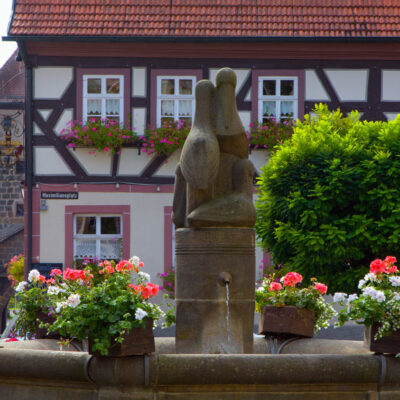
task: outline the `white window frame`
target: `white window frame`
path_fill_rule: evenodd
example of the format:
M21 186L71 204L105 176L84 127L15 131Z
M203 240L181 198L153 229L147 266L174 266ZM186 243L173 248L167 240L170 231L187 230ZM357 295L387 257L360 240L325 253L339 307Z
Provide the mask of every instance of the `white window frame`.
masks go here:
M82 121L86 123L88 118L87 111L87 101L91 99L101 100L101 119L106 119L106 99L120 99L120 116L119 114L120 125L124 125L124 76L116 74L117 75L102 75L84 74L83 77L83 87L82 110ZM120 94L110 94L106 92L106 79L120 79ZM101 93L97 94L89 94L87 89L88 87L88 79L101 79Z
M293 109L293 120L296 120L298 117L298 109L299 105L298 90L298 76L258 76L258 122L262 124L263 118L263 101L271 101L276 102L276 122L281 120L280 114L281 106L281 101L293 101L294 104ZM294 94L291 96L282 96L277 94L273 96L269 95L263 95L263 80L274 80L276 83L276 89L280 91L280 82L283 80L294 80ZM282 118L282 120L286 120L288 118Z
M191 118L193 123L194 118L195 108L195 96L196 76L174 75L158 75L157 78L157 113L156 115L157 119L156 121L157 127L161 127L161 100L174 100L174 115L173 117L174 121L179 120L179 100L192 100L192 114ZM192 95L184 95L176 94L176 92L179 87L179 79L192 80ZM161 79L169 79L174 80L175 95L169 95L161 94Z
M116 214L75 214L73 220L73 260L81 259L76 256L76 239L95 240L96 242L96 257L100 259L104 259L101 255L101 240L113 240L111 239L122 240L123 238L123 220L122 215ZM76 234L76 225L77 217L96 217L96 234ZM118 217L120 220L120 234L101 234L101 217Z

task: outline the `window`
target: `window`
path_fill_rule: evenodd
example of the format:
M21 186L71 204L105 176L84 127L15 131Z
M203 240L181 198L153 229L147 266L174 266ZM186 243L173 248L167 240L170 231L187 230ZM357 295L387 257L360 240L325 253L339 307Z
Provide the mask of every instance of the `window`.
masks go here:
M83 75L83 94L82 113L83 121L85 122L90 118L113 120L121 124L124 123L124 75Z
M258 76L258 121L261 123L265 123L272 119L279 121L287 119L294 119L298 118L298 78L291 76Z
M196 82L196 76L157 76L157 127L161 126L165 121L183 120L187 125L191 125L195 109L195 101L194 90Z
M85 257L93 258L96 257L100 259L116 259L121 258L122 236L122 218L118 215L74 215L74 222L73 235L74 260L81 259Z

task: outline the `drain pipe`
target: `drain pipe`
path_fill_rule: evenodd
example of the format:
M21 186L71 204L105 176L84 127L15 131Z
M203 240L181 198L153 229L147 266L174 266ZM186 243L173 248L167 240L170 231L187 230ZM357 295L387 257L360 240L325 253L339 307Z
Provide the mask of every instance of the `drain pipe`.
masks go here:
M25 182L27 191L26 195L27 197L26 204L27 210L25 210L27 217L25 220L25 233L27 238L26 243L27 248L26 251L25 276L32 267L32 219L33 175L33 158L32 129L33 125L32 120L32 95L33 91L32 84L32 67L29 61L23 41L17 41L20 55L25 65Z

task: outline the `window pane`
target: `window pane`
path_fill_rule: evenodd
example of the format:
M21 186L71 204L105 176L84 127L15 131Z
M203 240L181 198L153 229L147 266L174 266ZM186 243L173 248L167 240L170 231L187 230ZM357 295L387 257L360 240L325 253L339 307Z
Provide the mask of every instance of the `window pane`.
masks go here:
M276 116L276 103L274 102L265 102L264 100L263 105L263 117L271 118Z
M263 95L267 95L269 96L276 95L276 81L274 80L263 80Z
M192 101L190 100L180 100L179 103L179 117L184 116L191 116L192 114Z
M101 217L101 234L120 234L120 217Z
M172 95L174 95L174 79L162 79L161 82L161 94Z
M100 258L103 259L116 259L120 258L120 250L121 244L119 240L111 239L109 240L101 240L100 245Z
M293 118L294 112L294 102L282 101L281 104L281 118Z
M76 219L76 234L96 234L96 217L92 216L77 216Z
M161 115L164 116L173 116L174 114L174 101L172 100L161 100Z
M112 94L119 94L120 92L120 79L116 78L107 78L106 81L106 85L107 93Z
M88 79L87 82L87 92L90 94L100 94L101 92L101 79Z
M120 113L120 100L118 99L107 99L106 102L106 112L107 116L112 115L119 115Z
M101 100L88 99L87 102L87 114L90 115L101 115Z
M191 95L192 93L192 80L186 79L180 79L179 82L179 94L184 95Z
M284 96L293 96L294 94L294 81L292 80L281 80L281 95Z
M74 257L78 259L81 259L85 257L93 258L96 257L96 240L91 240L75 239L75 252Z

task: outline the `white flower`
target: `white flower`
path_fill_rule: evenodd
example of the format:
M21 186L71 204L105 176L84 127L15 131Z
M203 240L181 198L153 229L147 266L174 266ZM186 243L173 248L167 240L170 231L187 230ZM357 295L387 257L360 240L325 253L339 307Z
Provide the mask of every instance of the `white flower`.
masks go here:
M137 320L141 320L148 315L148 313L140 308L137 308L137 309L135 313L135 317Z
M61 292L65 292L65 290L57 286L53 285L51 286L49 286L47 290L48 294L52 295L56 295Z
M345 300L347 296L347 294L342 292L338 292L336 293L335 293L333 298L333 302L340 302Z
M363 279L366 281L376 281L377 279L376 275L372 273L367 273L364 277Z
M347 300L348 302L349 303L350 303L359 297L355 294L350 294L352 295L349 295Z
M390 283L391 281L392 286L398 287L399 285L400 287L400 277L398 276L390 276L389 279Z
M33 269L29 272L28 277L28 281L31 282L35 282L39 279L40 275L40 273L37 269Z
M145 282L150 282L151 277L149 276L151 275L145 272L140 271L138 274Z
M55 312L58 313L60 312L62 308L66 306L68 304L65 302L58 302L57 301L56 306Z
M358 284L358 288L361 289L366 283L366 281L364 280L360 280Z
M393 297L395 301L396 299L396 301L400 300L400 293L396 292L395 292Z
M376 297L375 297L378 302L382 302L386 300L385 295L383 291L376 291Z
M261 286L257 288L256 291L259 292L263 292L264 290L264 288L265 287Z
M130 262L135 266L137 267L139 266L140 258L136 256L134 256L130 258L129 261Z
M20 292L24 291L26 287L28 284L29 283L25 281L21 281L16 287L15 290L16 292Z
M67 302L67 305L73 308L74 308L80 304L80 295L78 294L71 294L68 298L66 304Z

